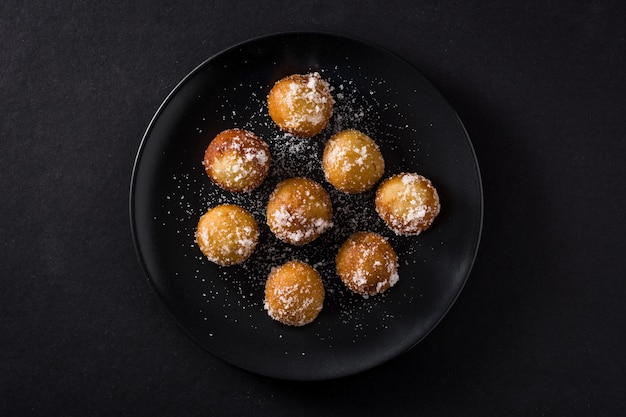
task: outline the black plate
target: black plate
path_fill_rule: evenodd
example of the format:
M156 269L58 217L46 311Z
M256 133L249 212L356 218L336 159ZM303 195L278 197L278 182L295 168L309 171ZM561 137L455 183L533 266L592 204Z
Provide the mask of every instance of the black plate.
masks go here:
M328 34L294 33L270 36L246 42L214 56L192 71L168 96L149 125L138 153L131 182L130 211L133 234L139 258L149 281L162 303L185 333L213 355L252 372L285 379L310 380L332 378L356 373L384 362L417 344L444 316L460 292L470 272L479 242L482 224L482 189L479 171L472 145L457 115L435 88L412 66L388 51L364 42ZM404 171L418 172L431 179L438 189L443 209L431 228L417 237L396 237L374 213L373 191L357 196L344 195L325 182L319 161L324 144L330 134L344 128L357 128L378 141L386 161L385 177ZM314 242L298 249L276 240L265 224L264 208L271 190L281 179L303 175L321 182L333 199L335 228ZM287 74L317 71L333 85L336 102L335 113L327 129L313 139L300 139L281 133L268 117L264 99L274 82ZM233 194L216 188L205 174L201 162L205 148L217 133L232 126L252 130L269 142L273 160L270 175L262 186L249 194ZM334 256L339 245L352 231L373 230L389 238L400 258L400 282L383 295L365 299L346 290L334 273ZM263 307L264 282L271 267L295 258L310 262L322 274L327 293L324 308L315 322L302 328L290 328L270 319ZM203 258L193 239L198 219L209 207L228 202L242 205L252 212L261 228L261 241L252 257L241 265L221 268Z

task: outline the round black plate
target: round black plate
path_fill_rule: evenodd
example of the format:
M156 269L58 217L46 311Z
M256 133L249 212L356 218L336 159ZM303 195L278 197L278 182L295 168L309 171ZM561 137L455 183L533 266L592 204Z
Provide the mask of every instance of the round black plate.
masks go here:
M217 357L252 372L285 379L312 380L345 376L376 366L414 346L439 322L454 302L469 274L478 247L482 224L482 189L479 171L472 145L457 115L435 88L413 67L390 52L364 42L327 34L291 33L270 36L246 42L214 56L192 71L168 96L149 125L137 155L130 191L130 212L133 235L140 261L150 284L177 324L198 344ZM374 213L373 191L353 197L336 191L325 180L319 163L324 144L332 133L350 127L366 132L379 144L386 161L385 177L404 171L417 172L431 179L438 189L443 209L431 228L415 238L394 235ZM318 181L330 192L334 207L334 228L309 245L296 248L276 240L265 224L264 209L270 192L279 181L290 176L305 176ZM334 116L325 131L311 139L296 138L278 131L267 114L265 98L273 83L287 74L317 71L331 84L336 102ZM201 165L204 151L215 134L232 126L252 130L269 142L273 160L269 177L260 188L248 194L226 193L212 184ZM371 229L389 238L400 258L400 282L384 294L366 299L346 291L333 270L336 249L351 232ZM287 327L271 319L263 308L263 285L271 267L296 258L313 264L323 276L326 292L325 306L315 322L302 328ZM238 203L252 212L261 228L260 243L252 257L240 266L220 267L203 258L193 239L198 218L210 207L223 203Z

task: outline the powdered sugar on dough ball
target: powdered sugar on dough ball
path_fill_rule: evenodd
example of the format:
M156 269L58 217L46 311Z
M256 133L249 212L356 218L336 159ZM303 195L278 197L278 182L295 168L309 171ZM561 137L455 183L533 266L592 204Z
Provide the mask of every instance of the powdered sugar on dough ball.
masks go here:
M371 189L380 179L384 172L384 160L379 148L371 138L358 130L350 129L339 132L331 137L325 146L322 163L324 173L327 180L334 186L340 190L349 193L360 193Z
M300 261L291 261L278 267L273 268L266 282L264 306L270 317L284 324L292 326L303 326L314 321L322 309L324 298L324 287L319 273L312 266Z
M327 124L332 115L334 102L328 82L322 79L318 72L306 74L294 74L283 78L276 82L270 91L267 100L269 115L281 130L303 137L311 137L321 132Z
M252 132L241 129L230 129L222 132L215 137L206 149L203 162L207 174L215 184L226 190L234 192L248 192L259 186L267 176L270 166L270 153L268 145Z
M354 292L366 297L382 293L397 283L399 279L398 270L398 258L393 248L385 238L378 234L371 232L357 232L350 236L340 248L336 257L336 267L337 273L345 285Z
M204 255L211 261L219 265L226 266L242 263L253 253L259 238L259 229L254 217L246 210L239 206L231 204L225 204L210 209L200 218L195 235L196 242Z
M375 207L379 215L394 232L400 235L417 235L429 228L440 211L440 200L436 189L429 179L414 173L401 173L387 179L378 187L375 200Z
M321 185L309 179L296 177L285 180L278 184L270 196L266 211L267 223L271 231L281 240L294 245L303 245L313 241L332 226L332 204L329 195Z

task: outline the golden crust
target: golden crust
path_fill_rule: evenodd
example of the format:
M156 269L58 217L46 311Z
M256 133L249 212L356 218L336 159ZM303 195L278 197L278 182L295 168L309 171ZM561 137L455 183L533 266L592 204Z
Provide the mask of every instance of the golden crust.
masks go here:
M266 211L266 217L269 228L279 239L294 245L304 245L314 240L332 226L332 205L330 197L323 187L314 181L304 178L291 178L280 182L270 196Z
M350 236L339 249L336 258L336 270L343 283L351 290L365 297L382 293L398 282L398 258L393 248L385 238L373 232L357 232Z
M371 138L358 130L351 129L340 132L332 136L325 146L322 163L323 168L326 179L336 188L347 193L360 193L371 189L380 179L384 172L384 160L379 148Z
M252 132L241 129L228 129L218 134L210 143L205 152L203 162L207 174L215 184L228 191L235 192L248 192L258 187L264 180L269 172L270 164L270 153L268 145Z
M392 176L381 183L376 192L375 205L377 213L394 232L400 235L417 235L429 228L440 211L440 200L436 189L428 178L413 173L403 173Z
M271 118L281 130L303 137L311 137L321 132L326 126L332 115L334 101L331 94L329 85L317 72L308 74L294 74L283 78L276 82L267 97L268 111Z
M324 287L319 273L309 265L300 261L291 261L278 267L273 268L266 282L264 307L272 318L284 324L292 326L302 326L312 322L322 310L324 298Z
M239 206L232 204L225 204L213 208L207 211L199 220L195 235L197 244L204 255L211 261L219 265L226 266L238 264L246 260L253 252L258 242L259 234L258 226L253 216L246 210Z

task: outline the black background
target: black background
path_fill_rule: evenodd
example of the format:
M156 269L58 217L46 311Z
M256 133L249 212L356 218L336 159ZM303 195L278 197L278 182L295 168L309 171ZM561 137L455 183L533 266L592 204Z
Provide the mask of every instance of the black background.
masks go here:
M492 1L277 2L229 1L161 2L44 2L4 0L0 8L0 415L377 415L480 416L579 415L617 416L626 414L626 306L625 205L626 105L626 7L622 2ZM128 213L128 193L133 161L144 131L162 100L183 77L205 59L234 44L258 36L286 30L316 30L356 36L390 49L421 70L455 107L473 140L483 176L485 211L483 238L474 269L461 296L439 326L414 349L373 370L351 377L316 383L284 382L250 374L215 359L185 337L164 312L142 274L133 249Z

